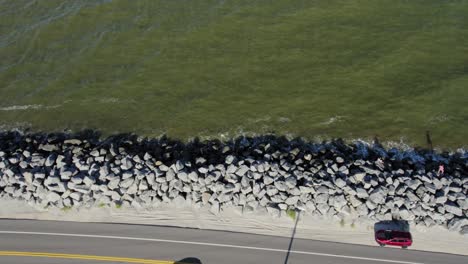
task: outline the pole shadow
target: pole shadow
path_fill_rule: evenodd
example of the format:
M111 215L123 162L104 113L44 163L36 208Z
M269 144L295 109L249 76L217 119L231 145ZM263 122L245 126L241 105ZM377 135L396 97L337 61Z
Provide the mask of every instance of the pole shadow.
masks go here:
M285 264L287 264L289 259L291 248L292 250L292 247L294 239L296 233L297 225L299 221L301 211L298 211L297 216L294 227L291 238L289 243L288 250L284 263Z

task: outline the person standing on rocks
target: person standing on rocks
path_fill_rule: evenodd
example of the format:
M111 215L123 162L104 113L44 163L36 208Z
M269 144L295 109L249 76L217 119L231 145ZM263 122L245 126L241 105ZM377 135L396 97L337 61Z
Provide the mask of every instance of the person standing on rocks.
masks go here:
M380 156L377 160L377 163L383 165L384 162L383 161L381 157Z
M445 171L444 165L442 164L440 164L438 170L437 174L439 177L443 175Z

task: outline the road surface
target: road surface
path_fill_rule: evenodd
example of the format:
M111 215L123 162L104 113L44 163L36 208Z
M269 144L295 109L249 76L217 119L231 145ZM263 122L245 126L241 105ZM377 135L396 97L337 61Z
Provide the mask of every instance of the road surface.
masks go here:
M468 263L468 256L435 253L395 248L385 248L356 245L301 239L293 239L289 238L217 231L143 225L44 221L0 219L0 263L19 264L40 263L44 264L61 263L152 263L167 264L184 259L188 263L219 264L260 263L271 264L278 263L305 264L317 263L324 264L351 264L390 263L410 264L423 263L443 264Z

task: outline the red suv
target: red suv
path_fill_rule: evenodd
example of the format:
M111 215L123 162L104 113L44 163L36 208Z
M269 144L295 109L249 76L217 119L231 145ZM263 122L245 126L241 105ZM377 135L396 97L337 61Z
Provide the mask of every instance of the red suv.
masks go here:
M410 232L399 231L389 230L379 230L375 232L375 239L378 244L383 247L383 246L387 245L394 246L399 246L405 249L410 246L412 245L412 237L410 233Z

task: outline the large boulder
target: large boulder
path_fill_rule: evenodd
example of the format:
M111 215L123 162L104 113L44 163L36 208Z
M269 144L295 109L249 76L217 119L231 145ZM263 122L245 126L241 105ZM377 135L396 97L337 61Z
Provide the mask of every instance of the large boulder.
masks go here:
M356 188L356 196L359 198L364 199L369 197L369 195L367 191L368 190L366 190L362 188Z
M194 171L190 172L188 175L189 179L193 182L197 182L199 178L198 179L198 174Z
M274 182L274 179L273 178L268 176L264 176L263 179L263 181L265 185L269 185Z
M455 203L449 202L450 203L446 203L444 207L445 210L450 213L457 216L463 216L463 212Z
M280 216L280 214L281 210L279 208L271 206L267 206L266 208L269 214L275 218L281 217Z
M236 175L243 177L241 176L247 175L245 174L249 171L249 167L248 167L245 165L241 165L237 170L235 173L236 174L238 174Z
M275 186L269 185L270 186L266 186L266 193L269 194L267 195L271 197L275 195L279 192L277 188Z
M340 195L338 196L334 196L333 203L333 207L334 205L335 209L339 210L340 209L347 204L347 200L345 199L344 195Z
M123 188L128 188L133 184L135 180L132 178L128 178L126 179L125 179L119 183L119 186Z
M175 180L176 174L174 171L175 170L169 169L166 173L166 181L169 182L173 180L174 178Z
M226 155L225 162L225 163L229 165L233 163L235 161L235 157L232 155L228 155L227 157Z
M316 204L320 204L327 203L329 198L329 195L325 193L320 193L322 194L318 194L315 198L315 202Z
M454 219L450 220L447 226L450 231L461 231L461 230L464 226L468 226L468 218L452 218Z
M62 196L57 193L53 192L49 192L46 197L46 201L49 203L54 203L58 202L61 198L61 197Z
M374 203L375 204L384 204L386 199L387 194L387 190L381 187L376 189L370 194L368 199Z
M468 210L468 199L460 199L455 202L458 204L459 208L464 210Z
M276 181L275 180L274 185L279 191L286 191L288 188L285 182L283 181Z
M409 180L405 182L406 185L413 190L415 190L423 183L420 180L416 179L411 179L413 180Z
M287 187L291 189L292 188L296 187L297 183L297 181L295 177L291 176L292 177L288 177L285 179L285 183Z
M336 178L335 180L335 184L338 188L342 188L346 186L346 184L347 186L346 181L344 181L344 180L340 178Z
M299 200L299 197L297 196L294 196L287 198L285 201L286 204L289 205L296 205Z
M405 208L400 208L399 212L398 214L401 220L404 220L411 221L415 219L415 215L409 210Z

